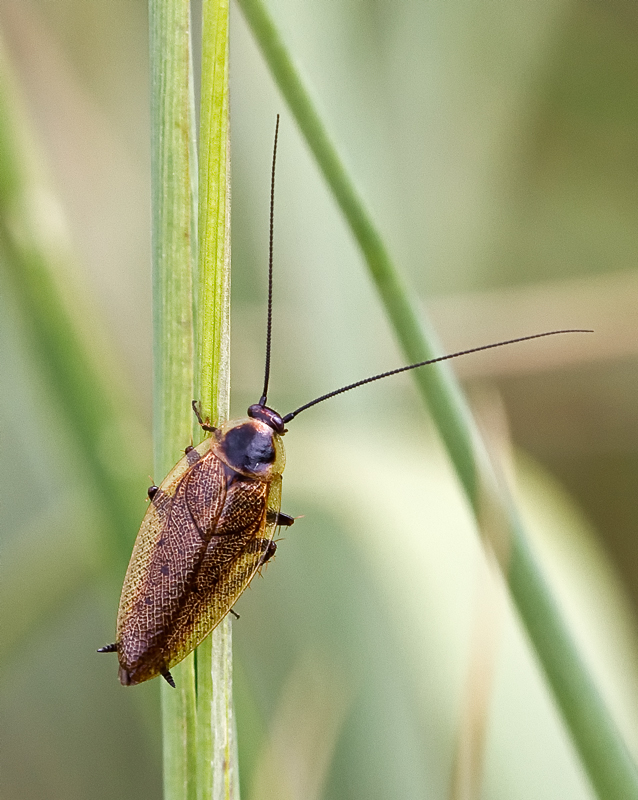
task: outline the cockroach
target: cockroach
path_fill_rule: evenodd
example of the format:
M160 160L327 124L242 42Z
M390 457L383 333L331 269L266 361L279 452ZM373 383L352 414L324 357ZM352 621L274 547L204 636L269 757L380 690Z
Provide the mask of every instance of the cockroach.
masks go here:
M277 116L271 174L268 302L264 385L260 401L248 408L247 417L215 427L203 419L195 400L192 405L202 430L211 435L195 447L186 447L185 454L160 485L148 489L150 503L137 536L123 585L117 619L117 642L101 648L97 652L118 652L120 683L133 686L160 675L174 688L170 668L180 662L220 623L249 584L255 573L275 555L276 545L272 538L279 527L293 525L294 519L280 511L282 478L285 461L282 439L287 425L300 413L339 394L400 373L467 354L537 338L576 331L552 331L481 346L380 373L323 395L282 416L266 404L270 371L273 279L273 235L275 170L279 122Z

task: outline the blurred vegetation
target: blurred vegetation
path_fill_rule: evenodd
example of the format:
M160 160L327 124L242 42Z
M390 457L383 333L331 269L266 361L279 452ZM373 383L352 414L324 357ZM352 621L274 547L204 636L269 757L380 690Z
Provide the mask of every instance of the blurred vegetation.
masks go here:
M552 582L634 753L638 752L636 717L638 566L636 551L638 440L635 365L638 139L638 15L628 2L395 3L388 1L302 4L279 0L270 5L402 269L429 305L447 350L554 327L595 327L596 336L487 355L457 364L494 447L510 455L512 443L528 452L512 466ZM284 511L304 516L285 536L275 560L237 606L235 689L244 798L394 797L585 798L592 793L512 610L479 549L466 504L407 377L327 403L297 420L288 438ZM15 286L12 256L4 240L0 253L2 550L0 554L2 641L0 795L13 798L159 797L158 682L124 691L117 683L113 662L93 651L111 639L125 553L112 557L113 542L132 544L137 524L123 529L100 503L84 459L93 449L130 494L126 514L141 518L150 468L151 364L146 4L129 0L5 0L0 9L0 30L25 129L25 146L37 165L36 211L55 234L57 280L88 353L118 406L110 429L103 418L104 397L91 398L84 414L95 417L94 448L82 448L55 392L56 376ZM259 393L263 353L270 153L274 116L283 111L277 197L275 330L271 402L283 412L335 386L401 362L349 235L267 73L237 9L233 9L231 44L233 187L233 415L240 415ZM469 770L458 767L466 751L479 756Z

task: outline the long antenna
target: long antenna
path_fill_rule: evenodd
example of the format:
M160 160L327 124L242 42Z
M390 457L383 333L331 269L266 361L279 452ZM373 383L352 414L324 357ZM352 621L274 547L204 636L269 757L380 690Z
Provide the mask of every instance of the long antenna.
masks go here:
M530 340L555 335L573 333L594 333L590 330L572 329L568 330L557 330L536 334L476 347L420 362L388 371L353 383L323 395L307 403L282 417L284 423L288 423L299 414L309 408L333 397L372 382L424 366L448 360L473 353Z
M262 394L258 404L263 407L266 405L270 372L271 348L272 320L273 278L273 250L274 228L274 204L275 182L275 172L277 148L278 134L280 117L277 113L272 162L271 183L270 212L269 243L269 260L267 326L265 367L264 384Z

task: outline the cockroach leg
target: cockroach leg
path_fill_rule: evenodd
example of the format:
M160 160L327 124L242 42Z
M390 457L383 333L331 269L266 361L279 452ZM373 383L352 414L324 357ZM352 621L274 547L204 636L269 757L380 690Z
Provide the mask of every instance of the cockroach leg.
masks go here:
M262 550L262 555L259 562L259 567L264 565L274 556L277 549L277 545L274 541L261 539L262 540L257 540L258 547L259 545Z
M240 619L240 615L231 608L229 611L236 619Z
M98 653L106 653L117 652L118 647L116 643L112 643L102 647L97 650Z
M270 509L267 513L267 524L270 525L275 524L276 526L287 527L291 526L296 519L282 512L276 512Z
M213 432L218 429L210 425L210 422L207 418L206 421L202 420L201 411L200 413L198 401L194 400L192 402L192 407L197 419L200 426L203 430L209 432Z
M155 485L151 485L148 490L148 495L152 504L160 515L161 516L166 505L166 501L170 499L166 492L162 488Z

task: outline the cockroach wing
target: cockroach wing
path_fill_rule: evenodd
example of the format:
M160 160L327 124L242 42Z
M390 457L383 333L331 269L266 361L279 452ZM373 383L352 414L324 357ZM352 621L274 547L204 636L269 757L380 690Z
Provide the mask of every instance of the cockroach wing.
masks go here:
M134 684L155 677L183 659L219 623L248 584L261 563L275 529L280 500L281 478L278 474L269 481L249 480L232 483L232 474L213 451L213 439L208 439L191 451L174 467L153 496L137 537L123 586L117 622L117 645L121 683Z
M167 643L168 668L180 661L205 638L208 634L227 614L269 554L269 549L275 530L281 499L281 475L275 475L269 482L252 481L235 484L228 490L224 508L198 571L195 585L189 594Z

